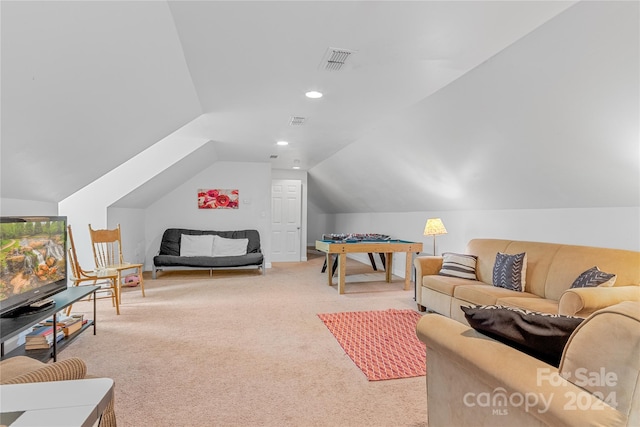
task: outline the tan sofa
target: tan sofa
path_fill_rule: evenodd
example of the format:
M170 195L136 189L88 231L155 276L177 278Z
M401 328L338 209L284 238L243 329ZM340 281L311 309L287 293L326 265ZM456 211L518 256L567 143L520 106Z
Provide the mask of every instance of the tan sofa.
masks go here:
M427 309L454 319L464 324L468 324L460 307L472 305L504 305L542 312L586 317L597 310L627 300L640 300L640 252L624 250L546 243L490 239L475 239L470 241L464 253L477 256L476 281L437 275L442 266L442 257L434 256L417 257L414 262L416 269L416 300L421 311ZM526 252L527 258L525 293L493 286L493 269L497 252L512 254ZM615 273L617 277L613 287L599 287L568 289L581 273L594 266L607 273Z
M640 420L640 302L626 301L593 313L574 331L564 349L559 368L554 367L506 345L485 336L463 324L434 313L426 314L417 324L417 335L426 345L428 427L452 426L639 426Z
M16 384L42 382L73 380L79 380L92 377L86 375L87 369L86 365L82 359L77 358L73 358L46 364L32 358L24 356L16 356L0 361L0 384ZM100 422L99 427L116 427L116 418L114 410L114 401L112 398L102 415Z

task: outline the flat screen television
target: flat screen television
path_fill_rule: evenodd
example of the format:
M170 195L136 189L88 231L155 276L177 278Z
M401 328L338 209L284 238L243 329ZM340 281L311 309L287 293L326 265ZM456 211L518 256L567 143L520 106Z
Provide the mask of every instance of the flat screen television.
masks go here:
M37 302L46 299L67 288L66 245L67 234L66 230L67 218L62 216L16 217L2 216L0 220L0 317L10 317Z

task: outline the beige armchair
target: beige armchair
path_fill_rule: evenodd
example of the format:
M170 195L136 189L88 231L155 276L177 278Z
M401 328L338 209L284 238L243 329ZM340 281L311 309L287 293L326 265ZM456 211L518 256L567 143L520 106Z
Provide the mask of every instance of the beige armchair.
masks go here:
M76 380L91 378L85 374L87 370L85 362L78 358L72 358L47 364L41 362L26 356L19 356L0 361L0 384L15 384L56 381ZM111 401L104 412L99 427L116 427L116 419L114 409L114 400Z
M469 327L439 314L426 314L417 324L417 335L426 345L428 423L430 427L451 426L640 426L640 302L627 301L599 310L590 316L574 331L564 349L559 367L554 367L484 335Z

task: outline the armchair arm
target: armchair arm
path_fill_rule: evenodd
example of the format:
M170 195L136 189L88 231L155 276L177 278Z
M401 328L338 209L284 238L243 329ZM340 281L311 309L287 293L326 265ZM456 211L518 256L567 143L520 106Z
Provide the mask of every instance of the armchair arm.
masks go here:
M58 381L84 379L87 371L86 365L83 360L76 358L72 358L48 364L38 362L41 366L31 363L32 359L25 357L23 358L31 360L26 361L20 357L16 357L7 360L8 365L3 367L2 384L13 384ZM23 373L16 376L10 377L9 371L18 372L21 368Z
M597 310L611 306L623 301L640 301L640 286L631 285L633 286L605 287L593 287L569 289L563 293L559 301L558 314L572 316L587 317Z
M16 384L57 381L74 380L78 380L86 378L87 367L83 360L79 358L71 358L55 362L50 364L46 364L26 356L16 356L0 362L0 382L3 384ZM102 415L99 427L116 427L117 425L114 407L114 399L112 398Z

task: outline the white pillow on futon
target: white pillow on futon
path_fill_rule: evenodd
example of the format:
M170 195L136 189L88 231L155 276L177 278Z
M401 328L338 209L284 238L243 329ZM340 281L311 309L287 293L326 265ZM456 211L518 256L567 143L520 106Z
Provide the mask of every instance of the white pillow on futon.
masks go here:
M232 239L224 238L215 234L213 244L213 251L212 256L239 256L246 255L247 251L248 242L248 238Z
M214 235L191 235L181 234L180 252L180 256L188 257L201 256L212 256L214 239Z

